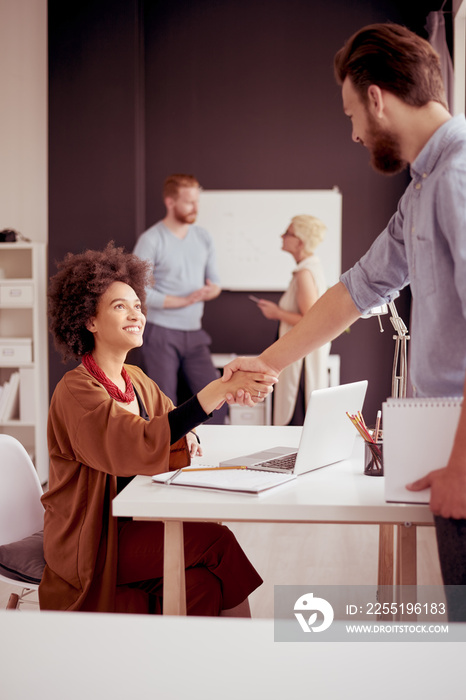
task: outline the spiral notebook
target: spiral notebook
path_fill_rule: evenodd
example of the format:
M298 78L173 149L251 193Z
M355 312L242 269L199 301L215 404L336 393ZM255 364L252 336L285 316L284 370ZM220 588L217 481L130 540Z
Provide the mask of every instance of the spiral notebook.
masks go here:
M409 491L405 488L407 484L420 478L433 470L446 466L453 444L462 404L462 397L451 398L388 399L383 405L383 450L385 485L385 498L387 502L430 503L430 489L416 492Z
M291 481L297 477L292 474L271 473L242 469L220 469L214 465L199 467L195 465L191 468L184 468L175 481L170 482L169 489L173 486L181 486L215 490L220 491L230 491L243 493L258 494ZM152 480L156 483L165 484L176 472L166 472L152 476Z

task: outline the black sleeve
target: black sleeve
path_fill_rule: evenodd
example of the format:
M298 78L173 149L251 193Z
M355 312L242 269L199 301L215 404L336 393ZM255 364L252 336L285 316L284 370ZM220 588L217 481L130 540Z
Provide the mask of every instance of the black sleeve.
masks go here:
M171 433L170 444L174 443L194 428L207 420L213 414L206 414L195 395L182 404L181 406L177 407L168 413L168 419Z

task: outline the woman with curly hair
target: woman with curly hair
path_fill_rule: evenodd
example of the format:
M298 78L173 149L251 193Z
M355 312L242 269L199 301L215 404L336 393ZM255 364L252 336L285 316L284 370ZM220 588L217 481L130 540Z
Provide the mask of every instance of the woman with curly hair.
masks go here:
M146 263L110 243L103 251L89 251L76 255L68 254L50 282L49 297L50 328L64 359L82 360L76 368L66 373L55 389L50 406L48 430L50 461L49 490L43 495L45 571L38 591L42 609L147 612L160 610L163 568L163 523L112 518L111 503L121 488L136 474L150 475L187 465L192 455L201 454L193 429L208 418L209 414L240 388L253 397L268 391L273 379L261 374L236 373L230 382L213 381L178 409L138 367L124 364L128 351L143 344L145 290L150 272ZM229 529L218 524L186 523L184 527L188 615L249 614L248 595L262 582Z

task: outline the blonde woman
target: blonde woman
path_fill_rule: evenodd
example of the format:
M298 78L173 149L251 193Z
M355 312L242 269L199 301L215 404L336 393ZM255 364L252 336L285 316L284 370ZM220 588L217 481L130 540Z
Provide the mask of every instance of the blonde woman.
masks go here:
M321 262L315 251L324 238L326 231L326 225L314 216L304 214L293 217L286 231L282 235L282 249L294 257L296 265L289 287L280 299L279 304L263 299L258 302L258 307L266 318L279 321L279 337L281 337L300 321L303 316L326 290L327 286ZM330 349L330 343L328 343L287 367L280 373L280 380L274 390L274 402L273 421L274 425L302 425L310 394L313 390L328 386L327 361Z

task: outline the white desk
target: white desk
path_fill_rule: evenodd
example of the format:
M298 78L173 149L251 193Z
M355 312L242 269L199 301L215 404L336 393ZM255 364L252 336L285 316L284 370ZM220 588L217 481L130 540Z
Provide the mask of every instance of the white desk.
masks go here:
M113 515L161 521L165 522L164 614L185 614L184 559L182 521L237 521L262 522L379 524L381 531L379 550L379 584L416 584L416 525L431 525L434 518L426 505L389 504L384 501L383 478L364 476L362 462L362 442L358 437L354 458L301 476L292 482L259 495L214 492L200 489L154 485L149 477L137 476L113 501ZM214 426L199 427L204 454L199 462L215 464L220 460L275 445L298 446L301 431L299 427L247 426ZM396 567L394 563L393 525L398 525L398 541Z
M27 700L43 694L49 700L156 698L162 700L236 700L240 698L307 700L312 697L328 700L391 700L395 698L418 698L435 700L462 687L465 643L397 643L368 641L357 643L275 643L273 621L203 617L180 618L163 616L54 612L24 612L0 611L0 686L4 700ZM464 624L459 631L465 637ZM407 658L411 672L406 671Z

